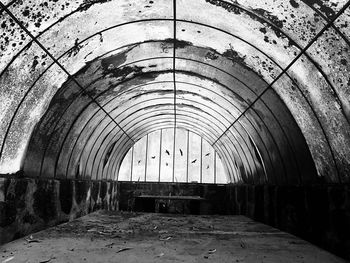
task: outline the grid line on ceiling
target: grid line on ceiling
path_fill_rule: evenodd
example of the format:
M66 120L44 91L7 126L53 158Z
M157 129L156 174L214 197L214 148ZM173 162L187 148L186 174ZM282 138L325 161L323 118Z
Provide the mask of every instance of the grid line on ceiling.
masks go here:
M173 100L174 116L174 122L173 141L173 157L172 182L174 182L175 178L175 156L176 138L176 131L177 121L176 102L176 73L175 75L176 69L176 41L177 43L176 36L176 29L177 31L176 24L176 0L173 0L173 62L173 86L174 92L173 96L174 96Z
M176 88L176 73L175 75L176 69L176 47L177 39L176 32L177 28L176 25L177 21L176 14L176 0L173 0L173 55L172 59L173 65L173 76L174 94L174 128L176 128Z
M176 125L176 96L175 71L175 63L174 64L173 70L174 72L174 109L175 127ZM176 32L175 28L176 24L176 17L175 15L174 18L174 54L173 58L175 62L175 58L176 40ZM341 11L339 11L335 18L334 18L330 24L332 25L330 26L334 26L333 22L341 15ZM175 8L176 8L176 4L175 1L177 0L173 0ZM174 9L174 14L176 15L176 9ZM225 134L226 131L220 136L220 137ZM96 102L97 105L100 106L100 105ZM112 117L111 119L114 121L115 121ZM245 113L243 112L241 115L242 115ZM251 103L254 104L255 102ZM236 118L235 123L237 120ZM128 135L127 133L124 134ZM32 40L35 41L35 39ZM232 123L231 127L233 125ZM251 104L250 107L252 106ZM117 125L119 126L118 123ZM128 137L130 138L129 135ZM0 11L2 11L1 9ZM272 85L271 83L270 85ZM122 128L121 130L123 130ZM74 80L75 82L75 79ZM102 109L103 111L103 108ZM107 114L108 116L108 113Z
M248 9L240 5L236 2L231 2L223 0L219 0L219 1L229 5L233 6L250 14L262 19L266 22L270 21L257 13L255 13ZM311 4L304 0L303 1L303 3L315 12L315 14L319 15L325 22L327 22L331 21L330 18L329 18ZM350 42L346 37L333 22L331 25L331 26L342 38L349 46L350 44ZM280 31L278 27L273 24L274 26L274 30L276 30Z
M7 8L13 5L17 0L13 0L8 3L6 5ZM4 7L3 9L2 7L0 10L0 15L5 11ZM1 0L0 3L2 3Z
M332 89L333 89L332 85L317 64L305 53L305 55L316 67L321 73L325 79ZM5 142L12 122L17 111L18 111L18 106L10 122L10 124L5 134L3 141ZM315 116L317 120L320 124L323 132L326 138L327 143L331 151L332 151L330 144L319 120L316 114ZM191 22L177 19L177 21L192 23L204 26L209 26L207 25L192 21ZM146 19L145 21L166 20L173 21L173 19ZM208 27L224 32L222 33L225 33L231 35L227 32L211 26ZM117 26L124 25L132 23L137 21L132 21L134 22L121 23L123 24L117 25ZM256 46L252 45L252 46L260 52L261 52L265 55L267 55L256 47ZM30 45L34 40L31 40L24 48L24 49ZM105 31L106 29L103 30L98 32L93 35L95 35L99 34ZM3 148L5 144L3 144L1 149L0 152L0 157L3 150ZM245 42L250 45L251 45L251 44L247 42L243 39L239 38L240 40ZM47 30L45 30L38 34L37 38L45 31ZM23 98L20 104L22 104L24 98ZM276 65L282 69L277 63ZM82 41L85 41L89 38L87 38ZM4 71L0 74L0 78L1 76ZM5 70L9 67L7 66L6 66ZM300 49L302 48L298 46L299 50ZM275 28L276 31L279 28ZM233 35L232 35L233 37L238 37ZM115 26L114 26L110 28L114 28ZM282 31L279 33L283 33ZM47 27L50 28L51 26ZM21 53L23 50L22 48ZM17 55L14 56L17 57ZM271 59L270 56L269 59Z
M90 99L115 123L132 142L134 142L134 141L116 121L100 104L97 100L88 93L86 92L84 88L78 81L75 77L71 75L65 67L59 62L37 38L33 36L29 30L23 25L21 21L19 21L15 15L0 1L0 6L15 22L44 52L53 60L55 64L59 66L63 72L68 75L68 79L70 79L82 90L83 94L87 95L89 99ZM4 149L1 149L0 155L1 157L2 150Z

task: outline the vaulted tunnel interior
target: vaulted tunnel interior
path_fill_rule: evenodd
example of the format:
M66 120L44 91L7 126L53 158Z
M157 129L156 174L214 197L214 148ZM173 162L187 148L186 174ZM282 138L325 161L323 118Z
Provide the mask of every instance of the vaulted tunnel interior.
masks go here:
M186 0L122 1L90 0L64 1L60 0L32 1L2 0L0 4L0 180L0 242L6 242L39 229L75 218L101 208L113 210L128 209L126 196L149 195L195 195L215 200L207 213L243 214L305 238L344 257L350 258L350 81L349 76L350 64L350 3L342 0L324 1L319 0L261 1ZM129 159L135 150L150 146L159 149L156 154L146 153L143 160L145 179L128 181L122 160L136 167L138 161ZM167 180L146 180L147 165L152 163L152 156L158 161L155 170L166 169ZM211 185L202 180L203 170L208 169L214 178L214 167L220 159L220 180L210 181ZM187 180L193 173L191 162L196 158L200 179ZM218 159L206 165L203 144ZM196 148L198 156L189 160L189 151ZM200 143L200 147L188 143L192 137ZM40 198L49 200L48 204L38 201L28 202ZM178 170L184 171L180 180L176 175ZM208 188L216 187L209 197ZM141 148L135 145L147 139ZM41 209L53 211L43 215ZM171 190L174 185L180 190Z

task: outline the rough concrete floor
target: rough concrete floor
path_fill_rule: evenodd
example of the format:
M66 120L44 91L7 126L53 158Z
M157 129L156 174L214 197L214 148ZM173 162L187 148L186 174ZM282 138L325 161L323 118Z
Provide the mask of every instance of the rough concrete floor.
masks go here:
M289 234L285 233L242 216L205 216L183 215L111 212L99 211L71 222L56 226L4 245L0 249L0 262L53 262L193 262L288 262L346 262L337 257Z

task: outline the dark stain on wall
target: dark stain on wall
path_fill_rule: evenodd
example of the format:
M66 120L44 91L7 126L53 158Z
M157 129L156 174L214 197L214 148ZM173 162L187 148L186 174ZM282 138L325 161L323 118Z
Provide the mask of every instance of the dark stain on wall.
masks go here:
M92 181L91 184L91 210L99 209L100 207L98 200L99 195L100 191L100 182L98 181Z
M48 222L57 217L56 210L56 206L54 202L55 200L55 194L57 194L55 190L55 186L53 181L47 182L39 180L37 182L37 188L33 196L34 202L33 206L34 212L37 215L43 220L46 222Z
M101 183L100 194L101 199L104 199L106 197L107 191L107 184L105 183Z
M61 185L59 193L60 205L61 203L61 209L64 213L69 214L71 210L72 206L73 187L73 182L70 180L63 180L62 182L61 180Z
M88 181L75 181L75 199L77 203L78 204L79 204L84 200L87 198L87 194L86 189L88 189L90 186L90 182Z

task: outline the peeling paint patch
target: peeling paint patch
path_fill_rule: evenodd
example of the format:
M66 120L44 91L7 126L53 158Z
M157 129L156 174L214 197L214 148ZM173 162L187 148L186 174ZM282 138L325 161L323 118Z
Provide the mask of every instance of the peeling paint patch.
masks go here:
M84 0L84 2L80 5L79 10L82 11L86 11L94 5L99 3L100 4L112 1L110 0Z
M205 56L206 59L211 60L216 60L219 56L213 52L210 52L209 50Z
M264 17L265 17L270 20L273 24L280 28L283 28L283 21L281 21L278 17L274 15L270 12L263 9L257 8L258 9L253 9L251 10L258 14L259 14Z
M109 69L116 68L125 63L127 58L127 56L125 52L117 54L101 59L101 65L102 67L105 71Z
M240 13L241 15L241 10L233 5L229 3L218 0L207 0L205 1L209 3L223 8L229 12L232 12L239 15Z
M122 80L132 75L136 75L142 73L143 67L133 66L125 66L120 68L116 68L112 65L114 64L108 64L110 65L106 68L105 66L104 70L105 74L110 74L117 78L119 78Z
M299 8L299 6L298 2L295 1L295 0L291 0L289 1L291 5L295 8Z
M313 6L320 10L323 13L328 17L331 18L336 15L336 13L333 9L332 7L336 7L338 4L335 2L331 1L313 0L303 0L304 2L310 6Z
M176 41L173 40L175 39L169 38L167 40L166 38L163 42L167 44L174 44L175 41L175 47L178 48L184 48L188 46L192 46L193 45L192 43L188 41L180 40L176 39Z
M79 43L79 39L78 37L75 41L74 47L67 52L69 53L67 53L69 57L74 56L76 56L79 52L82 47Z
M231 60L234 63L232 64L238 63L244 66L246 66L246 63L244 61L246 56L244 55L242 58L238 53L238 52L234 50L233 46L230 43L230 48L225 51L222 55L227 58Z

